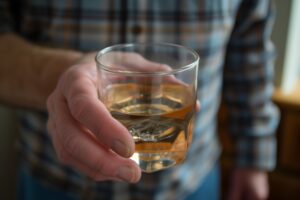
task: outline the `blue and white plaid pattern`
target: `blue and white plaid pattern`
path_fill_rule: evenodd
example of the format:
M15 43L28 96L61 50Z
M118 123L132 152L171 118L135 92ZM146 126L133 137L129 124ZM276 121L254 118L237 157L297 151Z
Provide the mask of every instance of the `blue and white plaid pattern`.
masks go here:
M198 84L198 97L201 103L201 111L198 115L195 128L193 140L187 159L181 166L150 174L143 174L142 180L137 184L118 183L109 181L97 183L85 177L78 172L59 163L56 157L46 130L47 113L23 112L20 118L21 126L21 136L20 143L21 151L25 161L34 175L50 185L61 188L85 199L120 199L125 200L144 199L157 199L170 200L181 199L192 191L200 184L202 179L214 165L220 154L220 150L217 138L216 120L220 102L223 97L227 104L229 115L230 131L235 142L237 155L236 163L240 166L256 167L263 169L272 169L275 165L275 140L274 133L278 120L278 111L270 101L272 93L273 66L274 50L269 38L274 18L273 4L266 0L143 0L0 0L0 12L1 32L13 31L32 42L51 47L76 49L85 52L99 50L106 46L118 43L137 42L167 42L180 44L195 49L201 57Z

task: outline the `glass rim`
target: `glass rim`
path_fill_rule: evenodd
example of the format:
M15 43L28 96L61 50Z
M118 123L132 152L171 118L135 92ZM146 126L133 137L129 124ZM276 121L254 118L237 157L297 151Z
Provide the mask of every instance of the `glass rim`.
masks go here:
M106 47L101 50L96 54L95 59L97 67L98 67L104 70L112 73L125 75L128 76L162 76L171 75L185 71L193 68L194 67L198 67L197 63L199 62L200 58L197 52L194 50L188 47L182 45L170 43L159 42L155 43L126 43L113 45ZM170 71L160 71L148 72L150 71L145 72L135 71L119 70L113 69L105 64L101 63L100 58L105 54L116 48L122 47L129 48L127 47L132 47L134 46L164 46L183 49L191 54L195 59L195 60L188 64L180 67L176 69L171 68L173 69Z

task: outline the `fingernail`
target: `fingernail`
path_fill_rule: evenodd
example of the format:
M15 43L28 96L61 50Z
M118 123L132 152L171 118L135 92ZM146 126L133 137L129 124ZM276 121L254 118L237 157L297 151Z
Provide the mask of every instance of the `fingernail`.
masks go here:
M123 156L128 157L129 157L131 152L129 148L129 147L119 140L115 140L113 143L112 148L115 152Z
M116 176L120 179L127 182L133 182L134 177L134 173L133 169L130 168L126 166L119 168L118 172L117 172Z

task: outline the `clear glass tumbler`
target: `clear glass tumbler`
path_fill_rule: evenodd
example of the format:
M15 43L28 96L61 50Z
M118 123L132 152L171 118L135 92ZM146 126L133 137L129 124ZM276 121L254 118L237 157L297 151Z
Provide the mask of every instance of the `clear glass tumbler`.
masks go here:
M184 160L190 143L192 139L193 125L195 116L197 83L197 73L199 62L199 57L196 52L190 49L179 45L164 43L155 43L151 44L124 44L107 47L99 52L96 57L99 81L99 85L98 90L99 98L106 106L114 118L123 124L130 132L135 142L135 152L131 158L137 163L144 172L152 172L164 169L180 163Z

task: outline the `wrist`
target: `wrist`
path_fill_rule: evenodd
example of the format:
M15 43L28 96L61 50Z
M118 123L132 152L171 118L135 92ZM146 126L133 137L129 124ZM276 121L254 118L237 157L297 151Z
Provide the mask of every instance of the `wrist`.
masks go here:
M55 49L51 49L40 47L35 48L35 53L40 52L40 56L36 59L34 65L37 70L39 75L38 78L39 88L38 88L40 95L43 108L45 108L46 104L46 100L51 92L54 90L60 77L63 73L63 72L76 63L81 58L83 54L79 52L71 50Z
M55 87L60 74L80 58L82 54L76 51L56 49L46 47L42 47L31 43L20 37L12 33L0 35L1 68L0 66L0 101L8 105L29 108L42 109L46 109L46 100L48 96Z

